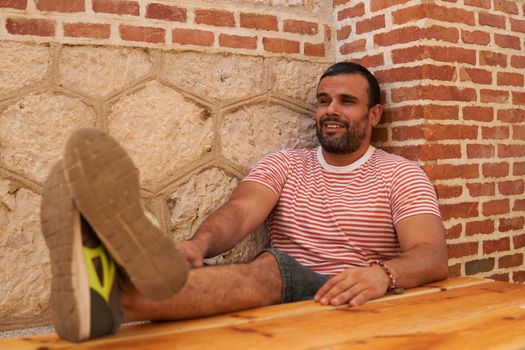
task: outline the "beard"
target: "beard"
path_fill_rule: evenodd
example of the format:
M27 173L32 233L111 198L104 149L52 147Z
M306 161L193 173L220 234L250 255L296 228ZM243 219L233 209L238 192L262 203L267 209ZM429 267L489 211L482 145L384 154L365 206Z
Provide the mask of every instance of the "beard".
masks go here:
M361 145L367 136L366 127L368 123L368 112L360 120L352 123L335 117L327 117L320 120L316 125L316 134L321 145L324 150L330 153L337 154L347 154L355 152ZM341 124L346 130L339 136L325 136L322 131L323 127L326 122L336 122Z

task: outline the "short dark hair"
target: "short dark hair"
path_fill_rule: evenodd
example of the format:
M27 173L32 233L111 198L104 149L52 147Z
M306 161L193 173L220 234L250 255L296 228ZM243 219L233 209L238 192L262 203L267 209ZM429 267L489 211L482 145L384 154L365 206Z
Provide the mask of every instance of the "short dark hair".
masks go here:
M339 62L330 66L322 75L319 80L319 83L324 77L335 76L345 74L358 74L362 76L367 79L369 87L368 89L369 101L369 107L373 106L380 103L380 87L378 82L374 75L366 68L359 64L352 62Z

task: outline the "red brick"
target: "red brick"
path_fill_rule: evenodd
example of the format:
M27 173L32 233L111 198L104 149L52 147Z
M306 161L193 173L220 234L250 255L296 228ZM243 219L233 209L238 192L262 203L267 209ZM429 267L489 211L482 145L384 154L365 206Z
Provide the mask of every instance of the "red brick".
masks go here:
M27 4L27 0L0 0L0 8L9 8L21 10L26 9Z
M487 216L494 215L506 214L510 212L510 201L507 199L504 199L500 200L493 200L485 202L482 205L482 211L483 215Z
M467 106L468 107L463 107L463 120L472 120L488 122L493 121L494 117L494 111L492 107Z
M212 46L214 41L214 36L213 32L199 30L189 29L174 29L172 32L172 42L183 45L209 46Z
M51 37L55 36L55 22L51 20L40 19L22 18L7 18L6 23L6 28L8 33L18 35L46 36Z
M445 41L453 43L458 43L459 39L459 33L458 29L454 28L450 28L436 25L433 25L429 27L422 30L422 37L428 39L432 39Z
M512 100L513 104L516 104L525 105L525 93L512 92Z
M452 81L455 75L456 68L452 66L444 66L428 65L427 64L414 67L402 67L385 70L377 71L374 74L380 83L386 83L426 79L448 81Z
M510 277L509 273L497 273L499 274L495 274L488 276L488 278L494 280L502 282L508 282L510 281Z
M490 51L480 51L479 54L479 59L480 65L498 66L503 67L507 67L507 55Z
M463 63L472 64L472 65L476 64L476 51L474 50L460 48L450 47L424 46L419 48L419 54L417 58L411 60L421 60L426 58L430 58L438 61L445 62ZM401 53L403 49L393 50L393 55L397 54L396 51ZM393 57L393 59L398 59L398 57ZM410 62L410 56L409 60L404 62ZM404 63L402 62L394 62L397 63Z
M499 140L506 139L508 138L510 134L509 129L508 127L502 127L498 126L496 127L482 127L482 138L485 140L490 139L494 139Z
M317 23L299 20L287 19L289 20L284 20L283 28L284 32L296 33L301 34L314 35L318 33L318 25Z
M459 144L446 145L438 144L424 144L422 145L407 145L398 147L396 146L383 146L382 148L391 153L400 155L408 159L416 161L418 160L427 161L432 160L455 159L461 158L461 148ZM383 142L389 141L388 139L384 139Z
M275 38L271 38L263 37L263 46L265 50L269 52L280 53L300 53L300 43L297 41Z
M155 19L171 21L180 22L187 22L187 13L186 9L180 7L167 5L156 3L151 3L147 5L146 12L146 18L151 18Z
M110 37L110 33L111 29L109 24L83 23L64 23L63 25L64 37L81 37L101 39L107 39Z
M39 11L50 11L71 13L74 12L81 12L85 11L85 0L36 0L35 3L36 6Z
M504 268L517 267L522 265L523 263L523 254L519 253L515 254L501 257L498 260L498 265L500 268Z
M361 52L365 51L366 43L366 39L360 39L358 40L343 44L340 48L340 53L344 55L357 52Z
M501 195L516 195L523 194L524 192L524 181L522 180L516 180L512 181L506 181L498 183L498 189Z
M93 11L98 12L109 13L121 15L128 15L139 16L140 6L138 2L136 1L109 0L108 0L92 0Z
M480 92L480 100L481 102L490 103L507 103L509 100L509 93L510 92L506 91L487 89L481 89Z
M315 44L311 43L304 43L304 53L306 56L317 57L323 57L326 55L324 43Z
M421 35L420 28L412 26L398 29L390 30L384 33L374 35L374 44L381 46L391 46L397 44L410 42L417 41L421 39Z
M219 39L219 45L222 47L238 48L245 49L257 49L257 36L251 36L250 37L244 36L232 35L224 34L220 34Z
M508 176L509 172L509 164L505 162L502 162L498 163L484 163L482 166L482 172L485 177L503 177Z
M525 112L523 109L519 109L515 108L516 109L500 110L499 109L497 116L498 120L505 122L514 123L522 122L525 121Z
M479 15L479 24L481 25L505 29L505 17L500 15L497 15L486 12L480 12Z
M475 275L481 273L487 272L493 270L495 265L495 259L493 258L487 258L485 259L480 259L471 261L467 261L465 264L465 273L467 276L471 275Z
M436 185L435 188L439 199L444 199L455 198L461 196L463 190L462 186L456 185L455 186L451 185L452 186L446 185Z
M459 107L455 106L446 106L432 105L411 105L393 108L385 110L382 117L383 122L388 123L393 121L426 119L427 120L459 120Z
M203 24L215 26L226 27L235 27L235 19L233 13L228 11L220 10L211 10L199 9L194 11L195 16L194 20L196 24Z
M365 8L364 3L360 3L356 5L339 11L337 14L338 21L342 21L345 19L349 18L360 17L364 15L365 13Z
M504 48L509 48L519 50L521 49L521 45L520 38L516 36L507 35L499 34L495 34L495 42L497 46Z
M511 66L517 68L525 68L525 56L512 56L511 59Z
M333 7L340 6L345 4L349 2L351 0L333 0Z
M446 230L445 236L447 240L452 239L458 238L461 236L462 230L462 226L461 224L457 224L452 227L447 229Z
M462 276L461 275L461 264L459 263L453 265L448 267L448 272L449 278Z
M360 21L356 23L356 33L359 34L367 33L380 29L385 28L385 15L382 14L371 18Z
M461 178L466 179L479 178L479 166L476 164L454 165L446 164L433 164L431 165L424 165L423 168L427 174L432 180L448 179L456 179Z
M517 5L515 1L501 0L494 0L494 8L495 10L504 12L510 14L518 14L518 9Z
M362 65L369 68L374 67L376 67L384 65L384 57L383 53L379 53L379 54L368 56L364 56L360 58L353 58L351 61Z
M471 81L477 84L492 84L492 73L484 69L470 68L459 68L460 78L461 81Z
M525 33L525 20L518 20L511 18L510 17L511 31Z
M493 145L468 144L467 144L467 156L469 159L478 158L491 158L495 156L495 146Z
M477 30L471 31L462 30L461 33L462 41L467 44L488 45L490 42L490 35L489 33Z
M440 207L441 214L444 221L454 218L470 218L478 216L478 202L460 202L462 203L448 204L441 204Z
M411 0L370 0L371 11L375 12L395 5L402 4L403 4Z
M477 126L453 125L442 125L432 124L434 125L412 126L401 126L392 128L392 140L398 141L402 141L418 139L424 139L428 141L434 141L452 139L452 140L465 139L477 139Z
M163 43L165 40L165 30L162 28L135 26L121 25L119 28L120 37L124 40L129 41L136 41L152 43Z
M464 0L465 5L470 6L474 6L482 8L489 9L491 8L491 0Z
M337 31L337 40L343 40L348 38L351 33L351 31L352 27L349 25L343 27Z
M525 283L525 271L513 271L512 276L513 276L512 279L514 283Z
M525 162L514 162L513 167L513 175L516 176L525 175Z
M484 254L490 254L494 252L499 252L508 251L510 248L510 238L507 237L495 240L484 241L483 244L483 250Z
M513 244L515 249L517 249L525 247L525 234L519 234L521 235L517 235L513 236Z
M477 100L476 91L471 88L460 89L454 86L448 86L442 85L438 86L434 85L426 85L422 86L406 87L392 89L391 94L393 102L401 102L409 100L430 100L453 101L458 101L471 102Z
M392 16L394 24L402 24L415 21L422 19L433 19L441 21L456 23L462 23L467 25L474 26L475 24L474 12L458 8L452 8L440 6L430 3L423 3L410 7L401 9L393 12Z
M513 211L525 211L525 200L516 200L514 203L513 207Z
M276 31L278 30L278 22L276 16L256 14L252 13L240 13L240 26L244 28L259 29L261 30Z
M523 86L523 74L514 73L498 72L498 85L511 86Z
M494 220L488 219L486 219L488 220L467 222L466 227L466 232L465 232L467 236L470 236L478 234L489 234L493 233L495 228L494 224Z
M474 197L487 196L494 196L495 192L495 183L489 182L485 182L481 183L470 183L466 184L467 188L469 192L470 196Z
M468 243L463 243L449 244L448 247L448 255L449 259L454 258L464 257L467 256L476 255L478 251L478 243L476 242L466 242Z
M513 139L516 140L525 141L525 125L513 125Z
M498 147L498 157L506 158L509 157L524 157L525 155L525 146L523 145L511 145L499 144Z
M521 230L524 226L525 221L524 217L517 217L513 218L509 218L507 219L501 218L500 220L499 227L499 231L502 232L507 232L513 230Z

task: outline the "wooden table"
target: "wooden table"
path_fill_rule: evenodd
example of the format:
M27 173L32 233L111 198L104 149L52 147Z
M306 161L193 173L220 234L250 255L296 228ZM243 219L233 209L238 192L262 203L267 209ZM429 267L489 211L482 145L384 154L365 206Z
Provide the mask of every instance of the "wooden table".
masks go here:
M48 350L75 347L82 349L150 349L154 350L177 349L388 349L525 349L525 286L477 278L455 278L410 290L401 295L389 295L359 307L326 307L310 301L253 309L220 316L177 322L146 324L121 328L117 335L79 344L73 344L61 340L55 335L0 340L0 349L31 349Z

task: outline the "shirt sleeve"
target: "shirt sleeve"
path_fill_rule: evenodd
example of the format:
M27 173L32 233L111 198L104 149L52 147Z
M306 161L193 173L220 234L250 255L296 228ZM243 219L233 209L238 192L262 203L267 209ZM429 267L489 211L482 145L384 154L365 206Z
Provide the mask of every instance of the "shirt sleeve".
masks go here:
M287 157L285 151L280 151L271 153L262 158L249 172L245 178L241 181L251 181L259 183L271 189L275 193L280 196L288 174L288 166L289 162Z
M441 217L434 187L425 173L418 165L410 162L402 162L395 170L393 176L391 192L391 197L393 220L394 224L407 217L420 214L432 214Z

